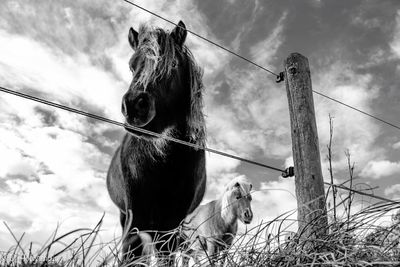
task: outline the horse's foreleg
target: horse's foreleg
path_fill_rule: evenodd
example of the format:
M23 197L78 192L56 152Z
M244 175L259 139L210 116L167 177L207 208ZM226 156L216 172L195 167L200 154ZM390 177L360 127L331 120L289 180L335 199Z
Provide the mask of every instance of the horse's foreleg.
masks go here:
M199 249L195 258L199 266L213 266L214 264L214 258L216 250L215 244L209 240L205 238L201 237L199 237L197 241L199 244L200 249Z
M181 253L181 259L182 265L180 266L184 267L188 267L189 265L190 258L193 256L191 254L183 255Z
M123 232L125 231L126 217L126 215L122 212L120 212L120 223L122 227Z
M163 263L158 265L161 266L175 266L175 255L179 246L180 241L180 237L176 231L172 231L165 233L160 236L158 232L154 238L155 244L155 248L157 249L159 257L162 261Z
M129 262L138 258L141 257L143 250L143 246L142 241L140 237L137 233L127 233L123 240L122 241L122 258L123 262Z
M220 253L221 257L220 262L221 262L221 266L225 267L226 265L227 267L227 260L226 260L228 255L228 251L229 250L225 249L221 252Z

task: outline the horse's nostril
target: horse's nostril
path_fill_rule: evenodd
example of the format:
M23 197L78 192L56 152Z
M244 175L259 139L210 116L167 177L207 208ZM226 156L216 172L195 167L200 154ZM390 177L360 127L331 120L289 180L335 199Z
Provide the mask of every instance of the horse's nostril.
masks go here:
M250 211L248 210L246 210L244 214L245 216L245 218L250 219L252 218L252 215Z
M150 103L148 97L146 96L140 96L135 100L134 104L134 108L135 112L140 113L138 114L146 113L148 112L150 107Z

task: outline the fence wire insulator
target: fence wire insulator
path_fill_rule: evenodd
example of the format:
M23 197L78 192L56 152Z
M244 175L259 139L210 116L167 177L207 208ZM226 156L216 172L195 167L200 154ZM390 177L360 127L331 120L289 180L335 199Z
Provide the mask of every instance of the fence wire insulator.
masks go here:
M276 76L276 83L280 83L280 82L284 81L284 72L280 72L279 75Z
M286 168L284 172L282 172L281 176L284 178L293 177L294 175L294 167L291 166L291 167Z

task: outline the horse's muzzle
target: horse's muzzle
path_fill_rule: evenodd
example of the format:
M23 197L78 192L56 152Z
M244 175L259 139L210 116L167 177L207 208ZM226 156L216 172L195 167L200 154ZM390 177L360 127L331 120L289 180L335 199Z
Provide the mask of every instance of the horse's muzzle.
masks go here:
M121 110L126 120L126 123L132 126L139 127L143 127L150 123L156 114L155 103L154 98L149 94L145 92L133 93L129 92L124 95L122 101L122 105Z
M246 209L243 215L243 222L246 224L250 224L253 218L253 214L251 210L250 209Z

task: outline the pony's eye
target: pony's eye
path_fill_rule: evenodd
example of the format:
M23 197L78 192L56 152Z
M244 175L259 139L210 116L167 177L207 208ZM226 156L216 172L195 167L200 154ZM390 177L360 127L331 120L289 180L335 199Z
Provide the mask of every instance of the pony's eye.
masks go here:
M177 68L178 64L177 60L175 59L174 59L171 64L172 68Z
M237 198L235 199L240 199L242 197L239 195L235 197Z

